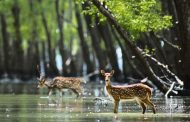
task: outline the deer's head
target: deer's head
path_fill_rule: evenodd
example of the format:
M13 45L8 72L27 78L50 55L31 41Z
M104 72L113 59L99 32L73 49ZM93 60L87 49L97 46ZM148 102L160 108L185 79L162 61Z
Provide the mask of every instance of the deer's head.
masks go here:
M40 78L37 78L38 82L38 84L37 88L41 88L41 87L45 86L45 76L40 76Z
M103 70L101 70L101 74L105 77L105 81L108 82L110 82L110 78L113 76L114 72L114 70L113 70L109 73L105 73L105 71Z

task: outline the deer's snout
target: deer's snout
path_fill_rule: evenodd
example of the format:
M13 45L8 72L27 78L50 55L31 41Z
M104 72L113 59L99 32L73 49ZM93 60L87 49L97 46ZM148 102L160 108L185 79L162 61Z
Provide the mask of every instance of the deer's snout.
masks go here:
M108 82L109 81L109 77L105 77L105 81Z

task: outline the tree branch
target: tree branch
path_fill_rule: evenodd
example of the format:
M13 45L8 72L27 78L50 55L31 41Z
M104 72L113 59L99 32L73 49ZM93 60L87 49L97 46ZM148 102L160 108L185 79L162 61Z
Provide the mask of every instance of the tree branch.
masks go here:
M163 64L156 59L150 55L146 53L144 53L144 56L148 58L154 62L159 66L162 68L169 74L173 77L174 77L177 82L181 85L183 85L183 81L180 80L178 76L176 76L173 72L169 70L168 66Z

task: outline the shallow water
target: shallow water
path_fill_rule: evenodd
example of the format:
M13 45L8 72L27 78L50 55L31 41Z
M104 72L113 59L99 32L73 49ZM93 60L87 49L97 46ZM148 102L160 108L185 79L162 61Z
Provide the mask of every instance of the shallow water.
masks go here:
M55 94L49 98L46 96L47 90L45 89L38 90L33 88L38 92L32 92L35 94L28 94L28 92L21 94L14 93L0 94L0 121L5 122L26 122L24 121L33 122L38 121L42 122L57 121L61 121L68 122L73 121L82 122L86 121L91 122L91 121L98 122L110 121L117 122L121 122L130 121L134 122L141 121L145 122L154 121L159 121L157 122L164 121L169 122L190 121L190 98L186 97L173 97L165 99L164 97L153 97L152 100L155 105L156 105L157 113L154 115L149 107L145 114L146 115L141 114L141 109L137 103L133 102L124 102L120 103L118 115L113 113L113 102L108 99L104 94L104 90L102 86L97 87L99 88L91 88L85 87L84 94L82 97L78 98L70 91L66 91L62 98ZM94 97L100 97L104 101L94 101ZM26 89L23 91L27 91Z
M67 122L74 121L96 121L94 122L109 121L122 122L130 120L131 121L165 121L169 122L174 121L190 121L189 106L189 98L172 98L165 102L164 98L154 98L153 101L157 107L157 114L154 115L150 109L148 109L145 115L142 115L140 107L134 102L125 102L120 104L119 110L119 114L113 114L113 103L109 100L107 106L101 102L99 103L95 102L93 97L88 98L84 97L76 99L74 95L70 97L63 96L63 98L55 97L48 98L44 96L38 95L0 95L0 120L4 122L7 121L15 121L13 122L20 121L45 121L69 121Z

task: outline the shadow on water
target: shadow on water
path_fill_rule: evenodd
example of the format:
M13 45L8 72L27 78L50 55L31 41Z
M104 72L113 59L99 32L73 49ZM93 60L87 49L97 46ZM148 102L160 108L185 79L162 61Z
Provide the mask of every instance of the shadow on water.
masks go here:
M173 97L165 99L164 97L155 97L152 99L157 109L157 114L153 115L150 108L146 111L145 115L141 114L141 109L137 103L133 102L124 102L120 103L118 115L113 113L113 102L105 96L105 91L103 85L99 84L97 85L93 84L89 84L84 87L84 95L78 98L70 91L65 91L63 96L61 99L55 90L54 94L49 99L46 95L47 93L47 89L36 89L36 84L0 84L0 91L1 92L0 99L0 120L4 122L7 121L21 122L30 121L62 121L66 122L75 121L83 122L86 121L102 122L106 121L121 122L129 121L134 122L150 122L154 121L157 122L164 121L169 122L176 121L174 122L183 121L190 121L190 98L186 97ZM99 97L105 101L94 101L94 97Z

